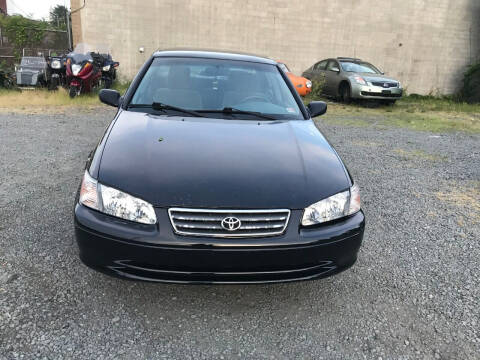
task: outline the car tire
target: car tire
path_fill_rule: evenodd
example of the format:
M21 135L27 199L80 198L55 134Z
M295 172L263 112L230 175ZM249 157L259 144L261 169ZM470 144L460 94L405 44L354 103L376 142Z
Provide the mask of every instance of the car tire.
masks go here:
M340 87L340 88L339 92L341 101L347 104L351 103L351 92L350 85L343 83Z
M396 102L396 100L386 100L385 103L387 105L393 106Z

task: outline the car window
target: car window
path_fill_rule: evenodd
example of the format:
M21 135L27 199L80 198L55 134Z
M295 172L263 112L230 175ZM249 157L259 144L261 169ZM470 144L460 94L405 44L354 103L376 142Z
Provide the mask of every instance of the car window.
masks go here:
M380 72L376 67L369 63L365 62L364 62L363 62L341 61L341 66L343 70L343 71L348 72L369 73L381 74L380 73Z
M324 60L322 61L321 61L314 66L314 70L325 70L326 66L328 60Z
M157 57L153 61L137 88L130 103L132 105L146 105L158 102L191 110L203 111L210 110L222 110L226 107L272 115L279 119L304 119L300 109L290 89L286 83L279 70L275 65L242 61L195 58L183 58Z
M338 65L336 61L332 60L331 59L328 63L327 68L327 70L331 71L335 68L339 69L338 68Z

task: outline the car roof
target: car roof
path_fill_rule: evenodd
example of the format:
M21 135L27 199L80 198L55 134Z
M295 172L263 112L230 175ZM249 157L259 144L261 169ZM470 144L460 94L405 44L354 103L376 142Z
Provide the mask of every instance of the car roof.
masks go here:
M237 52L210 50L178 49L166 49L164 50L159 50L154 53L152 57L183 57L206 58L215 59L230 60L234 60L267 64L276 65L277 62L269 58L252 54Z
M358 58L344 57L338 57L335 59L339 60L343 60L357 62L361 62L362 60Z

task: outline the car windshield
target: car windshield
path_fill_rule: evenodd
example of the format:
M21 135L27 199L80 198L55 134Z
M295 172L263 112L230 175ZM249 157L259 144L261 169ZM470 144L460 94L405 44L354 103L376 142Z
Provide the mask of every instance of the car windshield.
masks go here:
M274 119L304 119L301 111L284 79L275 65L242 61L216 59L157 57L153 61L137 88L129 105L131 109L154 103L159 103L185 109L201 112L203 116L225 118L252 119L252 114L241 113L241 111L250 112L266 115ZM221 112L227 108L231 111Z
M365 62L358 62L344 61L340 61L343 71L348 72L369 73L379 74L381 73L376 67L369 63Z

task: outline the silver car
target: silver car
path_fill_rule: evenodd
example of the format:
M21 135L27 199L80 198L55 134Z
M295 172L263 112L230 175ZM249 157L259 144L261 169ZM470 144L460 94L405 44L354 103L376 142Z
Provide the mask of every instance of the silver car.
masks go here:
M353 99L370 99L381 100L393 104L398 99L402 97L403 90L399 81L387 76L370 63L354 58L339 57L320 61L305 71L302 76L310 79L314 82L324 78L325 82L323 89L323 93L328 96L338 98L345 102L349 102Z

